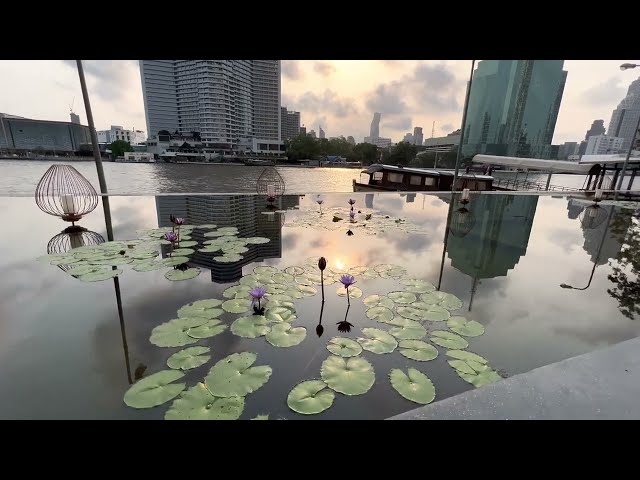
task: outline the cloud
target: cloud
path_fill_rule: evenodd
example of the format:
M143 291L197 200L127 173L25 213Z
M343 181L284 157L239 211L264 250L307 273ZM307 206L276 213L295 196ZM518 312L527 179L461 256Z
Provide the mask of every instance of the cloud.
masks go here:
M400 114L407 113L409 109L408 105L402 100L401 95L402 86L400 82L390 82L392 83L378 85L378 86L373 93L369 94L366 104L367 108L372 112L381 112L383 115L388 114Z
M303 78L303 73L299 66L298 62L294 60L281 60L281 73L286 77L293 80L299 80Z
M401 66L404 61L400 60L379 60L383 65L387 67L394 68Z
M310 91L304 93L296 99L288 99L294 109L299 110L305 114L331 114L338 118L344 118L352 114L358 113L354 100L349 98L341 98L334 91L327 89L322 95L318 95Z
M625 97L626 90L620 83L620 79L617 77L610 77L609 79L590 88L584 91L581 96L583 101L594 106L609 106L613 104L616 104Z
M111 101L118 100L125 98L128 91L136 83L132 74L133 71L138 68L138 62L134 60L117 61L105 60L84 60L82 63L85 74L87 78L92 78L94 82L91 88L91 93L105 100ZM77 65L75 60L63 60L62 62L67 66L76 69Z
M441 126L440 125L440 130L447 133L450 133L456 129L456 128L454 125L447 123Z
M412 125L412 121L411 117L405 116L401 117L394 117L390 120L385 121L382 126L384 128L388 128L396 130L401 130L405 131L411 129Z
M327 62L323 62L317 61L314 64L313 68L316 73L318 73L323 76L329 76L336 71L336 67L331 64Z

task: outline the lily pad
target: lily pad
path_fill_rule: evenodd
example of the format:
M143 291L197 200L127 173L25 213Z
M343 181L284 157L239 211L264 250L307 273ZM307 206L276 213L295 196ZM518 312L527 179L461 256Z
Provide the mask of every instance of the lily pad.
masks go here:
M197 327L190 328L187 333L190 337L197 339L210 338L217 335L221 333L227 329L227 325L221 324L221 320L217 319L210 319L205 323Z
M222 305L222 309L227 312L232 313L244 313L250 310L251 306L251 302L249 299L241 298L232 299L225 301Z
M391 292L386 296L393 301L398 304L409 304L415 302L417 299L416 295L410 292L402 291L394 291L396 292Z
M278 269L272 266L258 266L254 268L253 272L256 274L268 274L271 276L276 273L278 273Z
M408 319L416 321L420 320L424 320L425 311L420 309L414 308L410 306L398 306L395 311L401 316Z
M435 286L428 282L424 280L414 279L404 279L399 282L406 286L405 290L413 293L427 293L435 291Z
M324 381L318 380L307 380L296 385L290 392L287 398L287 405L295 412L307 415L312 414L317 414L329 408L333 403L336 394L328 388Z
M165 273L165 278L171 281L181 281L190 279L194 278L200 274L201 270L197 268L189 268L185 270L171 270Z
M359 355L363 350L360 344L353 340L345 337L334 337L330 339L326 348L332 353L339 356L344 357L353 357Z
M471 384L478 388L482 386L497 382L503 378L497 373L493 370L489 369L489 370L481 372L474 375L464 373L457 370L456 371L461 378Z
M372 387L375 381L375 376L373 367L368 361L361 357L344 358L332 355L322 363L321 370L321 377L328 386L335 391L351 396L364 394Z
M395 337L399 339L406 340L418 340L424 338L427 333L426 329L421 325L414 326L398 326L390 328L388 332Z
M315 295L317 293L317 289L311 286L298 284L296 287L303 295L303 296L307 297Z
M488 360L481 356L471 352L464 350L447 350L446 355L452 358L458 359L466 361L471 361L483 364L488 364Z
M304 274L305 272L304 268L297 266L292 266L285 268L285 272L291 275L295 276L299 276Z
M369 308L366 312L366 316L372 320L376 320L380 322L387 323L391 321L394 317L393 311L388 308L384 306L374 306L376 307Z
M367 271L368 269L368 267L364 266L354 266L356 267L351 267L348 272L349 274L354 275L360 275Z
M304 295L297 287L292 287L287 289L283 294L287 295L295 299L300 299L304 297Z
M374 269L370 268L366 270L362 275L363 278L372 279L379 278L379 275Z
M196 317L183 318L173 319L157 326L153 329L150 338L150 342L156 346L165 347L177 347L186 345L196 343L197 339L190 337L187 333L189 329L197 327L207 322L208 318Z
M381 354L389 353L393 352L398 345L397 340L392 335L385 331L374 328L363 328L362 333L368 338L357 338L357 342L362 346L364 350L371 351L372 353Z
M121 255L116 255L115 257L98 260L90 260L89 263L93 265L118 266L121 265L125 265L130 263L134 260L132 258ZM73 262L68 262L67 260L66 264L75 263Z
M485 330L483 325L476 321L467 321L465 317L459 316L451 316L447 322L449 329L458 334L463 336L470 337L475 337L480 336L484 334Z
M406 375L401 369L392 369L389 376L392 387L403 397L413 402L425 405L431 403L435 398L435 388L431 380L424 374L413 368L409 368Z
M124 403L130 407L142 409L143 408L151 408L164 403L174 398L187 387L185 383L170 383L183 377L185 373L175 370L164 370L153 374L138 381L129 388L124 396Z
M367 297L362 301L368 306L371 307L375 307L380 306L385 307L389 309L394 309L394 302L386 296L376 295L371 295Z
M405 275L406 275L407 272L405 268L399 267L395 267L389 270L381 271L379 274L381 278L392 278L396 279L400 278Z
M391 264L380 264L373 267L373 270L378 273L392 269L398 266Z
M419 340L403 340L399 342L399 352L406 357L418 361L429 361L435 359L438 355L438 350L432 345L426 342Z
M284 294L285 291L287 291L288 287L284 285L273 283L269 284L264 287L266 292L270 294Z
M257 315L249 315L251 316L240 317L231 324L231 332L235 335L246 338L255 338L266 335L271 330L265 317Z
M161 263L166 266L169 267L177 266L178 265L189 262L189 258L184 256L177 256L175 257L168 257L162 260Z
M255 391L264 385L269 379L272 373L271 367L267 366L262 366L252 367L258 357L255 353L247 352L230 354L218 362L212 367L205 379L205 385L214 396L223 397L244 396Z
M230 256L236 254L242 254L248 252L248 248L244 246L238 246L228 247L222 246L222 250L226 256Z
M194 346L182 350L171 355L167 361L167 367L174 369L187 370L195 368L204 364L210 360L211 356L203 354L211 352L208 347L200 346Z
M172 255L179 256L187 256L192 254L195 253L195 250L190 248L179 248L173 250Z
M202 317L208 319L217 318L223 313L222 309L218 308L223 302L217 299L205 299L203 300L199 300L185 305L178 310L178 317Z
M122 269L100 269L77 277L80 281L91 282L102 281L110 279L115 277L122 273Z
M349 297L352 298L360 298L363 294L362 290L358 287L351 286L348 290L349 292ZM342 284L336 291L337 295L343 297L347 295L347 289L342 286Z
M427 309L423 310L423 314L422 319L430 321L443 321L449 319L450 315L449 311L443 307L439 305L430 305Z
M146 272L156 270L167 267L162 263L154 261L147 261L135 264L132 269L137 272Z
M244 257L241 255L233 253L229 253L231 254L227 254L220 256L216 256L212 259L220 263L234 263L242 260Z
M476 375L477 372L469 365L465 361L461 360L449 360L448 362L450 366L451 366L460 373L464 373L470 375ZM486 365L485 368L489 368Z
M180 241L180 248L183 249L184 249L199 245L198 244L198 242L193 240L187 240L183 241ZM175 249L174 252L175 253L176 253Z
M463 349L468 347L468 342L464 338L457 335L451 332L438 330L430 333L433 336L429 339L437 345L444 347L448 349Z
M269 243L271 239L264 237L249 237L244 240L249 244L262 244Z
M269 420L269 414L260 414L255 417L250 420Z
M265 317L268 322L278 323L287 322L292 322L297 318L294 312L290 309L285 307L279 306L267 306L265 313Z
M244 409L245 399L241 396L235 396L223 398L213 396L203 383L199 383L187 390L177 399L173 403L164 416L165 420L237 420L241 415Z
M78 265L66 271L67 274L74 276L78 276L83 275L97 271L102 270L102 267L98 266L84 265Z
M455 295L443 292L435 291L436 292L426 293L421 295L420 297L422 301L426 303L435 305L439 305L446 309L451 311L459 309L462 307L462 301L457 297Z
M302 327L292 327L290 323L284 322L273 325L270 332L265 335L266 340L273 346L286 348L300 344L306 337L306 328Z
M223 291L223 297L228 299L239 298L245 298L245 299L249 296L249 292L252 288L247 285L235 285L237 286L232 286L228 288Z
M272 277L273 281L277 283L278 284L286 284L293 283L295 278L294 275L287 273L279 272L281 273L275 273Z

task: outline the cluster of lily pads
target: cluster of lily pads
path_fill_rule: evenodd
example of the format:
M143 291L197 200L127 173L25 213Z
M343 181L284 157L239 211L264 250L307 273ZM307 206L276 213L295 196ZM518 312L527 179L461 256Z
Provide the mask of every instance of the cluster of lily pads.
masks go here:
M107 280L122 274L122 266L131 264L133 271L144 272L166 268L171 268L164 274L167 279L173 281L187 280L200 275L200 268L189 266L190 257L197 251L201 253L219 253L212 258L218 262L225 263L236 262L245 258L241 255L249 250L248 245L268 243L271 239L263 237L240 238L237 227L219 227L210 223L202 225L181 225L176 233L175 227L165 227L138 231L139 238L132 240L107 242L97 245L82 246L65 253L40 256L37 260L54 265L65 266L65 272L82 281L92 282ZM203 242L204 247L197 249L199 242L192 239L191 234L197 229L204 231L204 237L209 238ZM163 259L159 257L164 245L169 256Z
M388 325L387 329L366 327L361 329L362 335L354 339L338 336L331 338L325 346L331 355L322 363L319 378L306 379L294 386L287 396L287 404L291 410L305 415L322 413L333 405L336 394L355 396L368 392L376 382L373 365L363 355L365 351L380 355L397 351L408 359L421 363L433 360L439 356L438 347L446 349L447 362L463 380L477 387L497 381L501 378L482 356L467 351L468 339L482 335L485 328L479 323L450 313L462 308L462 302L454 295L436 290L432 284L423 280L406 278L406 269L392 264L383 264L372 267L357 266L344 271L328 267L320 271L318 257L310 257L300 266L291 266L280 270L271 266L259 266L223 292L223 299L200 300L180 307L176 318L155 327L151 333L150 342L161 347L188 347L170 356L166 364L171 370L161 371L136 383L125 395L125 404L135 408L150 408L175 399L165 415L165 419L238 419L243 411L246 396L266 384L273 372L268 365L255 367L256 354L249 352L235 353L217 362L201 382L186 390L186 384L174 382L185 376L183 372L206 364L211 358L209 347L193 345L202 339L214 337L230 327L219 318L226 312L238 315L230 324L231 333L244 338L257 339L262 337L272 346L282 348L294 347L306 339L306 327L292 325L297 319L295 302L318 293L317 285L339 282L344 274L366 279L387 278L398 280L403 288L383 295L374 294L363 298L367 318ZM393 368L388 375L391 386L403 397L418 404L428 404L435 399L436 389L429 377L417 368L410 367L406 370ZM362 298L363 290L352 285L348 289L341 285L336 291L337 295ZM256 287L266 302L264 310L253 308ZM255 419L269 418L263 415Z
M287 222L284 226L311 228L325 230L340 230L344 228L344 223L348 223L348 228L370 235L375 235L382 233L399 231L404 233L427 234L427 230L412 223L404 218L394 218L371 209L354 211L350 208L340 207L331 207L320 211L313 209L299 209L297 217L293 220Z

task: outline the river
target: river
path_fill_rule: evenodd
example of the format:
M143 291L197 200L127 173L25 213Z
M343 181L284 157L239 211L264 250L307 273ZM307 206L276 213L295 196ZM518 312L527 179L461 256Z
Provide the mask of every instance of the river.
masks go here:
M113 194L145 195L167 193L252 193L256 191L256 182L265 167L253 166L210 164L125 163L103 162L108 191ZM311 193L352 192L352 180L360 177L359 169L282 167L278 166L278 171L286 183L286 193ZM53 162L28 160L0 160L0 196L32 195L35 191L38 181ZM580 189L583 185L585 177L581 175L565 175L559 174L552 176L551 184ZM98 189L98 182L95 163L88 162L72 162L73 166ZM548 176L529 174L528 180L546 182ZM497 172L497 176L514 176L512 172ZM633 186L633 190L640 190L640 180ZM525 179L526 173L520 173L518 179Z

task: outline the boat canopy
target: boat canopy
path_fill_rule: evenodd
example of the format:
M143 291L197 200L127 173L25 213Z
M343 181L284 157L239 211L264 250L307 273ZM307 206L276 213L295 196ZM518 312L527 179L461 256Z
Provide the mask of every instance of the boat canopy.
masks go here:
M497 156L478 154L473 157L473 162L485 164L524 168L535 170L543 170L548 172L561 173L579 173L588 174L588 173L593 164L589 164L565 161L515 157ZM602 163L600 162L592 162L595 163Z
M366 169L360 173L368 173L370 174L379 171L385 170L401 172L413 173L434 176L438 176L441 172L433 170L424 169L408 167L388 165L384 164L372 164Z

